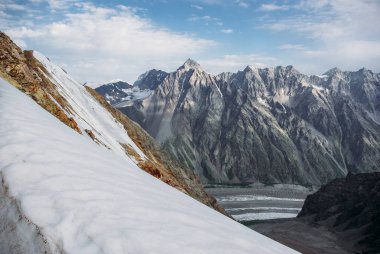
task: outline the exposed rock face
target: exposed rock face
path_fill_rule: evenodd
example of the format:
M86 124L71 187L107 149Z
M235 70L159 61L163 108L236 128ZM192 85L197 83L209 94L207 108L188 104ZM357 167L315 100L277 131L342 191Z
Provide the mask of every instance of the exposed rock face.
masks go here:
M317 192L307 197L302 209L297 218L263 221L250 225L251 228L302 253L308 254L327 253L325 254L362 253L380 253L380 173L363 173L355 174L349 173L346 178L335 179L319 189Z
M345 178L334 180L312 195L308 196L301 211L298 216L298 218L308 217L312 222L326 226L332 230L337 232L348 241L354 241L359 249L367 253L380 253L380 173L363 173L361 174L350 174Z
M141 169L203 203L221 212L225 213L213 197L209 196L204 190L198 179L192 171L181 165L160 149L159 145L139 126L131 121L124 115L109 105L105 100L89 87L84 88L76 83L66 84L68 91L58 85L53 76L60 73L70 80L65 71L55 69L51 74L33 55L33 51L23 51L8 38L5 34L0 32L0 76L35 100L38 104L71 128L80 133L86 135L99 145L104 146L111 150L115 148L115 142L123 155L133 158ZM75 101L80 97L68 96L70 90L75 90L84 101L90 101L101 105L94 111L94 105L90 105L90 108L84 108L87 104L79 105L79 101ZM123 133L113 134L102 128L101 121L105 121L108 128L122 126L118 129ZM111 86L116 91L120 89L132 89L131 85L117 83ZM127 136L127 140L132 139L132 144L118 143L121 135ZM145 155L142 159L140 150ZM104 117L101 119L95 119L100 116Z
M208 74L194 61L190 59L174 72L167 74L154 71L145 73L135 85L146 88L152 88L152 93L147 97L126 105L115 105L118 109L141 125L146 131L163 144L176 157L199 175L204 182L252 182L257 181L275 183L322 184L337 177L343 177L349 172L374 172L380 167L380 75L364 69L354 72L343 72L336 68L329 71L322 76L307 76L300 73L291 66L261 69L250 67L236 73L224 73L214 76Z
M22 91L30 96L41 106L77 132L81 133L75 120L67 115L64 111L72 112L72 109L64 97L56 90L54 85L48 78L49 74L43 66L33 56L33 51L23 51L15 44L5 34L0 32L0 76L8 81Z
M120 81L102 85L95 89L100 93L103 94L107 94L107 98L106 99L108 103L113 104L120 102L120 99L123 98L127 97L128 95L126 92L127 89L132 89L130 88L134 87L126 82Z
M163 81L168 74L168 73L165 72L160 70L153 69L141 75L140 76L138 80L134 82L133 86L142 89L148 89L152 90L156 89L159 84ZM100 91L97 92L101 93Z

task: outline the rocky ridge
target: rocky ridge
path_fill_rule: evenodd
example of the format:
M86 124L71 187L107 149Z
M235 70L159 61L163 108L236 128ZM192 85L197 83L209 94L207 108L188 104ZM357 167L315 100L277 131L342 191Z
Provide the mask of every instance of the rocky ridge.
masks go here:
M177 158L198 174L203 182L241 183L258 181L268 183L288 183L321 185L335 178L344 176L349 172L370 172L377 171L380 165L380 75L364 68L355 72L345 72L335 68L320 76L308 76L299 72L292 66L269 68L262 69L248 66L242 71L235 73L223 73L215 76L207 73L193 60L189 59L174 72L169 73L150 71L142 75L135 84L138 87L151 88L151 94L145 98L134 101L127 105L114 105L122 112L139 124Z

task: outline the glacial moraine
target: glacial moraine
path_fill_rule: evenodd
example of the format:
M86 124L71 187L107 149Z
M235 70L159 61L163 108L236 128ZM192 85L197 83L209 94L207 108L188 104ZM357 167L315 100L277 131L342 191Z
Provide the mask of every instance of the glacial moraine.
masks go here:
M315 190L315 188L308 188L296 185L285 185L281 184L273 185L254 184L252 185L240 186L230 185L209 185L205 186L208 193L216 198L219 203L226 211L230 215L235 219L243 223L251 223L260 220L265 220L296 217L300 211L307 195L312 194Z

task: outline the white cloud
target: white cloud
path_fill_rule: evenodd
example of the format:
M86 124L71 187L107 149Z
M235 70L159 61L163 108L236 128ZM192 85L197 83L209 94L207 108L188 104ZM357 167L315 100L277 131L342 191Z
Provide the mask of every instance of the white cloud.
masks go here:
M245 2L240 0L237 0L235 1L237 5L244 8L248 8L249 6L249 4Z
M235 72L239 70L242 70L248 65L260 68L269 67L273 66L278 65L279 60L273 57L262 55L255 54L251 54L241 55L232 54L230 55L225 55L219 58L203 59L199 60L199 62L204 68L208 72L214 74L218 74L222 72Z
M208 22L217 22L221 20L218 18L212 17L207 15L201 16L193 15L187 19L188 21L193 22L201 21Z
M221 33L230 34L234 32L234 30L232 29L222 29L219 31L223 32Z
M6 19L11 17L12 16L8 14L1 10L0 11L0 18L2 18Z
M203 10L204 8L203 7L198 5L192 4L191 7L199 10Z
M199 4L213 6L220 6L227 7L236 6L244 8L248 8L250 6L249 2L250 2L249 0L245 1L246 0L236 0L232 1L222 0L188 0L188 1Z
M306 49L304 47L304 45L300 44L284 44L279 46L280 49L291 50L302 50Z
M26 10L26 7L23 5L12 3L4 3L0 4L0 9L5 9L17 11L22 11Z
M13 39L26 41L28 45L32 45L39 49L59 63L67 65L66 69L82 81L106 81L119 76L130 82L134 81L138 75L153 67L171 70L177 68L178 59L186 59L190 56L195 57L216 44L214 41L198 38L187 34L174 32L162 27L158 27L149 20L140 17L129 7L119 7L115 9L98 7L91 4L81 4L82 12L68 13L65 20L36 27L21 27L10 29L6 31Z
M312 48L306 49L301 45L296 45L286 44L279 47L283 49L296 49L299 51L293 54L291 60L299 62L299 66L308 66L308 72L320 72L325 69L335 66L351 70L365 66L372 69L380 69L380 26L376 25L380 23L380 1L374 0L324 0L318 1L304 0L291 7L300 12L294 15L285 17L283 16L273 21L266 23L262 28L293 34L304 37L314 45Z
M51 9L56 10L61 10L68 9L69 7L77 2L81 2L80 1L74 0L45 0L48 4Z
M302 10L300 14L280 18L263 26L277 31L286 30L303 33L308 36L314 38L326 39L343 37L347 38L360 36L363 37L374 34L376 32L380 32L380 26L372 25L379 22L380 1L374 0L369 0L365 1L357 0L341 0L319 1L303 1L294 7Z
M221 26L223 25L223 21L222 23L221 19L207 15L201 16L193 15L187 19L187 21L192 22L201 22L205 25L215 24L216 25Z
M289 8L289 6L288 5L284 5L268 4L262 4L260 8L259 9L259 10L266 11L275 11L288 10Z
M200 3L204 5L223 5L225 4L225 0L192 0L193 2Z

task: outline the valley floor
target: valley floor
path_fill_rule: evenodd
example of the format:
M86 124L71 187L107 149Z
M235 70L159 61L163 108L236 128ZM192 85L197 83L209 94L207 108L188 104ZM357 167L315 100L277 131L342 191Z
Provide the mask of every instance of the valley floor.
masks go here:
M307 195L312 194L314 190L302 186L292 185L277 185L269 186L261 184L253 184L255 185L243 186L231 186L221 185L207 186L206 191L217 199L219 203L226 211L230 215L239 222L247 223L251 221L284 218L295 218L301 209Z
M329 231L326 227L320 226L316 227L309 224L304 220L295 218L301 209L306 197L316 191L316 188L306 188L301 186L291 185L280 185L268 186L260 184L245 186L233 186L221 185L207 186L206 191L215 197L218 201L233 218L252 229L304 254L317 254L321 253L332 254L340 254L351 253L351 246L339 239L339 237L336 233Z
M301 209L307 196L314 193L319 187L307 188L302 186L292 185L275 185L271 186L259 184L245 186L225 185L212 185L206 186L206 191L215 197L228 214L241 223L254 230L293 249L305 254L317 254L321 253L332 254L337 254L356 253L350 242L344 241L342 235L336 232L333 232L322 224L310 224L308 218L295 218ZM348 231L344 237L347 240Z
M337 254L354 253L352 246L348 243L341 240L338 235L330 231L324 226L315 227L308 224L305 220L299 219L282 219L280 220L270 220L257 222L249 227L256 231L265 235L287 246L304 254L317 254L321 253L328 254Z

